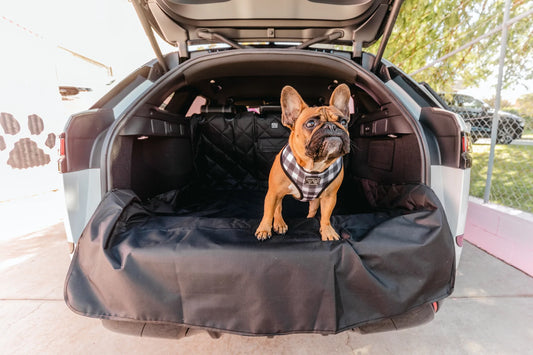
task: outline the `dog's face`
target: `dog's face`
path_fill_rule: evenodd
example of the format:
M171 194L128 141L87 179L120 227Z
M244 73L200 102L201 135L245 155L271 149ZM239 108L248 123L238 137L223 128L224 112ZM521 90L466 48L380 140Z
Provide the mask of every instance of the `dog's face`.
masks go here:
M308 107L296 90L288 85L284 87L281 94L282 123L291 129L291 136L288 141L293 151L299 155L301 159L312 160L314 164L322 162L328 165L341 156L348 153L350 149L350 141L348 132L350 91L347 85L341 84L334 91L331 97L329 106L313 107Z

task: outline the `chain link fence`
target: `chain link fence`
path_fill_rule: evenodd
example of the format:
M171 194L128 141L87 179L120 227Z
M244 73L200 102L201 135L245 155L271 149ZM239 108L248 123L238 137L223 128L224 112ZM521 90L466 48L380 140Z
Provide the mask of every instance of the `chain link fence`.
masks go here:
M451 110L461 115L466 123L470 124L471 130L471 135L473 143L490 144L492 128L492 123L495 111L490 105L481 100L466 94L451 93L441 95ZM510 144L515 140L522 139L525 128L526 119L518 115L509 112L499 111L499 120L496 143L499 144Z

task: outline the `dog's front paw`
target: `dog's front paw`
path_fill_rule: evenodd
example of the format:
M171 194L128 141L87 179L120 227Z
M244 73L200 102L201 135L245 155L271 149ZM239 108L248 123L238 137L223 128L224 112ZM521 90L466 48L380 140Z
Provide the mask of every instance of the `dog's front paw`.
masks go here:
M265 240L271 237L272 235L272 227L271 225L267 226L262 224L260 224L255 233L256 238L259 240Z
M288 228L288 227L285 221L281 218L279 220L275 218L274 217L274 221L273 228L274 232L278 233L279 234L284 234L287 232Z
M320 228L321 237L322 241L326 241L339 240L341 236L339 236L331 225L325 225Z

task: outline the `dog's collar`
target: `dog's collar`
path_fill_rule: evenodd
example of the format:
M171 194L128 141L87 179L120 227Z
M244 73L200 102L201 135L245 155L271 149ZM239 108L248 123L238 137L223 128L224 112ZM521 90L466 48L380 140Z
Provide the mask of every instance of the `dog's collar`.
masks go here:
M283 149L280 155L282 169L292 182L297 188L300 194L299 200L304 201L310 201L319 197L320 195L339 174L343 165L343 159L340 157L324 171L320 172L309 172L298 164L290 147L291 146L287 144Z

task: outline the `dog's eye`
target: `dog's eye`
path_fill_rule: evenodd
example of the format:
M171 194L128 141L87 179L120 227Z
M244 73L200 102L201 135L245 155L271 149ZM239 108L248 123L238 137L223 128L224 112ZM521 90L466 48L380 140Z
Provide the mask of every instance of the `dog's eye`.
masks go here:
M311 119L307 121L305 125L308 128L312 128L316 126L316 121L315 119Z
M346 119L341 119L340 121L341 125L346 126L347 126L348 122Z

